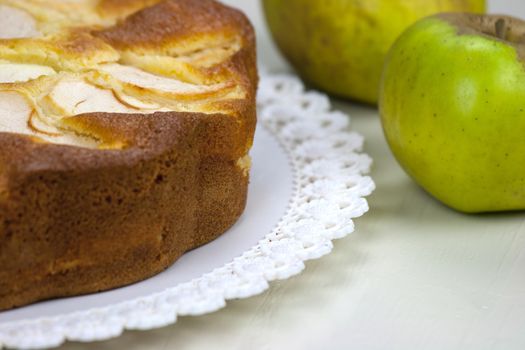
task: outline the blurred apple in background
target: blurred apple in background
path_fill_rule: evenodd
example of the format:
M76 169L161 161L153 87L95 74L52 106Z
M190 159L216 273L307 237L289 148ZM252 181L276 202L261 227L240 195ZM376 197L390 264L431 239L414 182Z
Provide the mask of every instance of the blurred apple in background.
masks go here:
M525 22L502 16L485 16L462 14L445 14L423 19L405 32L398 40L387 57L383 76L379 106L384 131L391 149L402 166L423 188L447 205L464 212L480 212L525 209Z
M304 79L317 87L335 95L373 104L377 102L379 83L385 56L394 41L407 27L423 17L440 12L462 11L485 12L485 0L266 0L262 0L268 24L274 38L282 52Z

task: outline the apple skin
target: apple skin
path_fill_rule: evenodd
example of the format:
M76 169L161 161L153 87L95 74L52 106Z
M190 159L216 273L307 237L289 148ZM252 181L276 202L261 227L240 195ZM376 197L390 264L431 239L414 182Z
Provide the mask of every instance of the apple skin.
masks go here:
M382 123L385 135L393 153L406 172L428 192L445 204L460 211L471 213L525 209L525 71L523 51L516 49L516 45L479 33L458 34L458 30L446 17L455 15L442 15L421 20L404 33L397 41L388 55L383 74L379 104Z
M485 0L322 0L262 0L267 22L277 45L302 78L313 85L334 95L371 104L377 103L380 78L385 56L397 37L409 26L425 16L441 12L463 11L481 13L485 12L486 7Z

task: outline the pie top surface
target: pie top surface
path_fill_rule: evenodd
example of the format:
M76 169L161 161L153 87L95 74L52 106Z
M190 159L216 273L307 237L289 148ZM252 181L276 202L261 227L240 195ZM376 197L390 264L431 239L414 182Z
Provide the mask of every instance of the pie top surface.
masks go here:
M251 28L245 17L238 12L211 0L0 0L0 135L6 133L27 135L36 143L72 145L83 148L120 150L127 147L126 140L116 137L102 125L82 122L83 117L99 113L109 114L149 115L154 119L161 112L183 112L207 114L224 114L236 118L243 103L254 98L254 77L234 59L253 38Z

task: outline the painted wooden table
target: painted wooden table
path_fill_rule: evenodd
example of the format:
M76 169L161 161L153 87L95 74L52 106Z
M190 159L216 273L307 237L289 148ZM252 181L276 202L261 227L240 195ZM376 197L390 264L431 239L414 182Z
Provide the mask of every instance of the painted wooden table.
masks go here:
M521 213L478 216L461 215L442 206L424 193L404 174L391 155L384 140L377 112L373 109L334 100L334 107L350 113L354 129L367 136L366 150L375 160L373 175L378 188L370 200L371 211L363 218L356 220L357 228L354 235L338 242L332 254L318 261L308 263L306 271L298 277L273 284L269 291L257 297L229 303L225 309L207 316L180 318L175 325L150 332L126 332L122 337L109 341L91 344L68 343L61 350L88 349L106 350L173 349L288 349L312 350L317 349L440 349L482 350L486 349L525 350L525 214ZM290 71L271 44L257 0L226 0L230 4L243 8L253 20L258 32L260 61L272 71ZM525 17L525 2L521 0L493 0L491 11Z

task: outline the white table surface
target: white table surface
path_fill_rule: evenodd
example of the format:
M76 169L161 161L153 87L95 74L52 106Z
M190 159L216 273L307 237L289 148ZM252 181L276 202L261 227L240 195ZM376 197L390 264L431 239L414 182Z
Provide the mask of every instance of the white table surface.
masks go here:
M356 234L337 242L333 253L323 259L308 263L306 271L296 278L276 283L264 294L250 299L231 302L221 311L205 316L180 318L175 325L149 332L127 332L118 339L91 344L67 343L61 350L86 349L108 350L169 349L307 349L402 349L525 350L525 215L521 213L478 216L462 215L443 207L420 190L401 170L391 155L384 140L376 110L335 100L334 106L351 114L354 129L365 135L367 142L366 151L376 160L372 175L378 188L370 200L371 212L356 221ZM224 2L243 8L252 19L258 32L260 59L271 71L289 71L288 67L276 52L269 39L257 0L228 0ZM521 0L492 0L491 11L525 17L525 2Z

